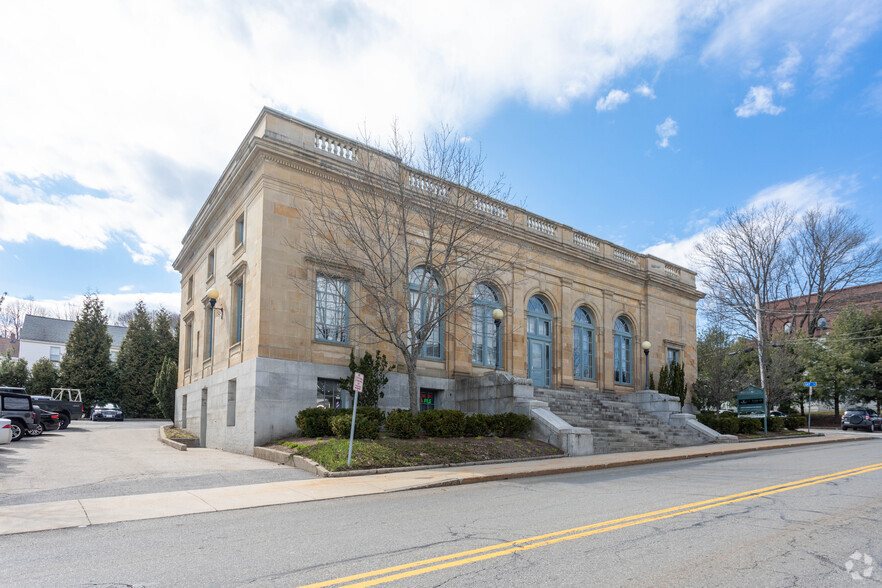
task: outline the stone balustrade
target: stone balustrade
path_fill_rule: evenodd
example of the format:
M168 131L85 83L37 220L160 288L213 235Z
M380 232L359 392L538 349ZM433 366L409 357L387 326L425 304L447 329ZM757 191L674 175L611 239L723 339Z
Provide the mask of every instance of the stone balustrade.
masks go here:
M555 236L555 224L539 217L531 216L527 216L526 222L529 229L551 236Z
M315 132L314 139L314 147L317 149L347 160L353 161L357 161L357 148L352 144L344 141L338 138L317 132Z

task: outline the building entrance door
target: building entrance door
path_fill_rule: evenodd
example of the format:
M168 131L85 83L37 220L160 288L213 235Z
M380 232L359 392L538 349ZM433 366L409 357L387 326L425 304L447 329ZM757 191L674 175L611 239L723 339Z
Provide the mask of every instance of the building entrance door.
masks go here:
M551 318L547 302L538 296L533 296L528 303L528 325L527 334L528 356L528 374L532 381L534 386L541 387L551 386L551 373L552 341Z

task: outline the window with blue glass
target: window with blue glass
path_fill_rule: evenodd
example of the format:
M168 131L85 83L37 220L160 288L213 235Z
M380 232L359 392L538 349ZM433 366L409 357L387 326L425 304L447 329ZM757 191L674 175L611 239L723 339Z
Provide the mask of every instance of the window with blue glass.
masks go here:
M632 329L628 320L623 317L618 317L614 324L614 366L615 382L623 384L632 384Z
M495 322L492 316L493 310L501 307L500 298L495 288L491 284L481 283L474 289L473 316L473 335L472 340L473 364L492 367L498 365L499 341L502 333L497 333Z
M235 302L234 344L242 342L244 317L244 279L237 281L233 286Z
M594 379L594 326L591 313L586 307L580 307L575 312L573 329L574 369L574 377L578 379Z
M434 274L423 267L418 267L410 273L410 300L413 310L413 333L421 333L425 329L430 330L425 335L424 342L420 352L420 356L440 360L443 356L443 344L442 340L443 322L439 318L441 312L442 292L439 281Z
M349 293L347 280L318 275L316 279L315 312L315 339L320 340L341 343L348 343L348 323L349 317L347 303Z

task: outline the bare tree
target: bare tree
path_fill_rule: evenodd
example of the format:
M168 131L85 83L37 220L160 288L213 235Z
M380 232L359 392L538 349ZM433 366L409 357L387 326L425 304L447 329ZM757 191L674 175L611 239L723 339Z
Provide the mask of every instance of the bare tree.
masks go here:
M320 193L313 196L315 207L306 217L307 232L301 250L325 279L323 283L346 307L351 318L353 338L386 343L398 351L408 376L410 410L418 412L417 362L422 353L440 350L443 324L470 323L475 286L507 273L520 252L506 239L505 226L492 211L509 196L500 178L489 182L484 179L484 156L471 150L449 127L424 138L418 149L394 127L387 154L375 148L359 148L352 158L354 163L333 180L323 182Z
M0 311L0 331L4 337L19 339L26 315L31 315L46 316L47 311L31 299L14 299L6 303Z
M792 325L799 327L799 331L814 335L818 320L843 288L864 283L878 276L882 267L882 247L873 240L868 224L859 220L857 216L841 207L828 212L815 208L804 213L799 223L799 229L790 240L795 262L792 266L790 283L787 294Z
M768 303L781 298L792 261L792 254L788 240L794 219L793 213L783 204L774 203L763 207L729 211L718 226L696 247L698 255L695 260L701 271L701 281L708 294L708 301L720 315L723 321L742 333L756 332L757 296L761 307L766 308ZM763 334L768 336L769 322L763 321Z
M72 302L68 302L58 307L54 310L54 318L71 321L76 321L81 310L81 306Z

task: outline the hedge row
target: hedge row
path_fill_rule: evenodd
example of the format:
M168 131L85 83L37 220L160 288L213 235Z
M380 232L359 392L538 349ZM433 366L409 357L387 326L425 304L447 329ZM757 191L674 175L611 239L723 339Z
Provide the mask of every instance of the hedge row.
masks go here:
M701 413L697 418L699 422L723 434L741 434L746 435L755 434L763 430L763 418L740 418L734 415L717 415L710 413ZM801 416L784 417L769 417L767 426L769 432L779 432L785 429L794 430L806 427L806 418Z
M524 415L509 413L492 415L484 414L467 415L461 411L451 410L434 410L422 412L416 415L406 410L393 410L387 416L376 407L359 407L356 415L355 437L376 439L383 428L390 437L408 439L417 437L421 431L431 437L493 436L516 437L526 435L532 427L532 419ZM348 437L351 425L351 409L336 409L308 408L297 414L296 423L304 437Z

